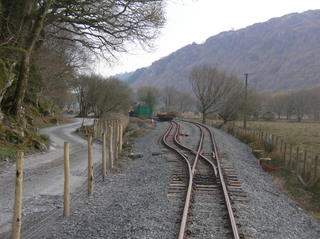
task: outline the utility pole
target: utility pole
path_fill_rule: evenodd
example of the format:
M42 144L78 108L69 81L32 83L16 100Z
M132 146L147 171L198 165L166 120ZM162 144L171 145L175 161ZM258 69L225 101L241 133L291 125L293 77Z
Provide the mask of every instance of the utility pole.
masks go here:
M248 73L243 74L245 75L245 103L244 101L245 105L244 114L243 126L244 130L246 130L247 122L247 87Z

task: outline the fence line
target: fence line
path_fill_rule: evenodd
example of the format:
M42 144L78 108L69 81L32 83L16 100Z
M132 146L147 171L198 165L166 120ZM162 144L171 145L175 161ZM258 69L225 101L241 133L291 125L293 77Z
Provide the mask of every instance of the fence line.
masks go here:
M272 147L277 155L283 162L283 167L288 170L295 174L299 179L305 186L313 186L316 182L320 180L320 171L318 163L319 157L318 155L313 155L306 150L301 150L299 146L287 143L281 137L273 135L273 134L259 130L255 130L249 129L245 130L239 127L233 126L228 132L238 138L245 137L251 137L255 141L261 142L259 143L263 145L266 151L267 147ZM207 120L206 124L213 126L213 121ZM294 148L296 152L294 154Z
M87 140L88 142L88 195L93 194L94 185L93 158L93 152L92 145L93 139L100 140L102 141L101 153L102 157L101 163L102 167L101 173L104 181L108 169L111 170L114 166L114 160L118 159L119 155L122 151L123 137L124 131L129 122L129 117L121 116L118 115L117 118L109 119L102 119L94 120L92 126L83 126L81 130L84 134L88 136ZM24 160L24 152L18 152L18 157L16 163L16 176L15 197L14 210L12 224L12 239L20 239L21 237L22 215L21 217L22 207L23 174ZM64 204L63 207L63 216L70 216L70 172L69 149L69 142L64 142L63 159L64 170L63 199Z

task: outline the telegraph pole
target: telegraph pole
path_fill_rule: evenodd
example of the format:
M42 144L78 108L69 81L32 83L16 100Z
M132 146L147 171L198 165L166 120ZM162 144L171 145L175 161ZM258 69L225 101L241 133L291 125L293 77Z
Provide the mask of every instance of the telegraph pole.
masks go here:
M247 122L247 87L248 73L243 74L245 75L245 103L244 101L245 105L243 106L245 106L244 113L243 126L244 130L246 130Z

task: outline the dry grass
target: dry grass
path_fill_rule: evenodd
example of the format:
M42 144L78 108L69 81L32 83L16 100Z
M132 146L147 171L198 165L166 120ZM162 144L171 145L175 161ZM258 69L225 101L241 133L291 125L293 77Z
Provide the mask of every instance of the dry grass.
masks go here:
M268 163L268 169L278 169L268 171L274 176L274 180L278 183L279 188L291 198L299 203L301 207L311 215L320 220L320 185L319 181L313 186L303 186L293 171L285 169L284 161L281 154L275 148L271 152L267 154L266 148L264 157L271 157L272 161ZM252 121L247 124L247 128L254 130L260 130L282 137L285 142L296 145L314 155L320 155L320 123L308 123L274 122ZM241 140L249 144L253 149L259 149L263 148L258 142L248 139L250 135ZM242 122L236 122L236 126L242 126Z
M320 155L320 123L308 123L286 122L277 122L255 121L250 121L247 125L248 129L260 130L282 137L285 142L295 145L299 145L302 149L306 150L313 155ZM242 122L235 123L240 126Z

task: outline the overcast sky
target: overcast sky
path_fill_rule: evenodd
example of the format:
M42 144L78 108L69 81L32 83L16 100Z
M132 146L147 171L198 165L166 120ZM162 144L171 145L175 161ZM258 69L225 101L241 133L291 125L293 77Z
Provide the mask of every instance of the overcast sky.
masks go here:
M97 65L95 71L105 76L113 75L119 73L133 71L139 68L151 65L151 63L171 53L184 46L194 42L199 43L203 43L206 39L223 31L236 30L260 22L266 21L274 17L278 17L295 12L302 12L308 10L320 9L320 0L223 0L168 0L166 8L167 23L162 30L159 38L154 42L155 48L150 52L146 52L142 50L136 50L119 56L119 61L112 66L101 60Z

